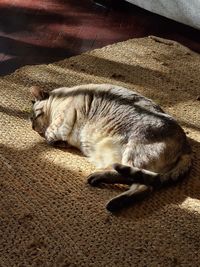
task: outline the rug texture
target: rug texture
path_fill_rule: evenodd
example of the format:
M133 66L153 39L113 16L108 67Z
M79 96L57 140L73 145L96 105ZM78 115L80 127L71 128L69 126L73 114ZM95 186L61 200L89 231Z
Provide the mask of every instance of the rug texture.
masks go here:
M148 37L119 43L52 64L35 66L27 66L20 69L13 74L0 79L0 238L0 267L29 267L74 266L119 267L133 266L142 267L170 267L175 266L196 267L200 266L200 133L200 56L175 42L154 37ZM76 150L65 150L49 147L39 135L32 130L28 118L28 114L31 107L29 87L33 85L39 85L46 89L50 90L57 87L78 85L85 83L112 83L123 86L141 93L159 103L165 110L176 118L184 128L191 143L193 151L193 166L190 173L184 181L178 185L155 192L151 197L115 215L109 214L105 209L105 205L108 200L123 190L119 187L92 188L86 184L86 177L95 168Z

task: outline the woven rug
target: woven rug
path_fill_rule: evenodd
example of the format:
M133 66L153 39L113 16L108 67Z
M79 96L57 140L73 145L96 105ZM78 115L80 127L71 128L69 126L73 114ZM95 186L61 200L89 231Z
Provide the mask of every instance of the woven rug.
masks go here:
M23 67L11 75L0 78L0 202L0 267L56 266L87 267L91 266L100 267L121 267L132 266L143 267L200 266L200 127L200 56L175 42L154 37L135 39L113 45L48 65L30 66ZM48 90L61 86L72 86L84 83L114 83L137 91L159 103L167 112L176 117L185 130L192 145L194 161L191 171L183 183L153 193L151 197L115 215L108 213L105 208L105 204L108 200L121 192L122 188L118 187L92 188L86 184L86 177L95 168L77 151L72 149L68 150L49 147L39 135L32 130L28 118L28 114L31 107L29 87L33 85L39 85Z

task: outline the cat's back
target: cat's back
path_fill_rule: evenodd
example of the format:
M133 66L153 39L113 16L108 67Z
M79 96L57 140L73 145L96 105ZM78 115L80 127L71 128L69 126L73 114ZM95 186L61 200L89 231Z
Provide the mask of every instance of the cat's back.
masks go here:
M162 109L156 104L151 100L139 94L134 91L127 89L123 87L111 84L86 84L67 88L69 87L65 87L56 89L51 92L52 97L57 98L64 103L67 103L70 99L70 104L87 119L93 123L101 124L101 122L105 124L120 125L129 126L143 123L145 124L160 125L167 120L172 121L170 116L164 113Z
M131 90L118 86L110 84L87 84L68 88L60 88L52 91L51 96L59 99L65 103L70 99L70 105L66 106L66 114L74 114L73 112L69 112L68 108L76 110L73 123L74 127L71 135L79 138L81 144L95 144L108 136L116 139L116 137L126 143L129 140L136 140L139 142L155 142L163 140L169 137L177 140L184 139L184 132L175 120L167 114L157 105L151 100Z

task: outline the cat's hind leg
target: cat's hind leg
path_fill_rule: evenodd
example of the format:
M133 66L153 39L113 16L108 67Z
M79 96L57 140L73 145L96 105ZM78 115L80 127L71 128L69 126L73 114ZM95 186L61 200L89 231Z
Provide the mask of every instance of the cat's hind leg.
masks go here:
M128 190L112 199L107 203L106 207L108 211L112 212L116 212L122 209L123 208L128 206L134 203L143 199L149 195L152 191L152 187L146 185L140 184L132 184Z
M135 183L139 183L147 185L147 186L154 183L153 182L158 180L159 178L158 174L156 173L145 170L142 170L138 168L134 167L126 166L119 163L116 163L112 165L112 167L108 170L104 170L95 172L88 176L88 183L92 186L97 186L103 183L106 184L123 184L130 185Z
M93 173L88 177L88 183L92 186L97 186L103 183L106 184L123 184L130 185L130 188L128 190L114 198L109 201L106 206L107 210L111 212L115 212L127 206L132 204L137 201L144 199L151 191L152 193L152 187L149 185L147 185L139 183L134 183L134 181L140 179L139 177L141 176L141 171L138 171L138 168L132 169L132 174L131 176L126 176L126 169L124 168L122 172L123 174L116 172L118 171L112 170L105 170ZM121 164L116 164L116 167L121 167ZM134 176L133 172L136 172ZM125 167L129 168L128 166Z
M119 173L114 170L101 170L103 171L99 171L95 172L88 176L87 180L90 185L93 186L98 186L103 183L106 184L125 184L130 185L133 183L131 178L130 180L129 177L125 178Z

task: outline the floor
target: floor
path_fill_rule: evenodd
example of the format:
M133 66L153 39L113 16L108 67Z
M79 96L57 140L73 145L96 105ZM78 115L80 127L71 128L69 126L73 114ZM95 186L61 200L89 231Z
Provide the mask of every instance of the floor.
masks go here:
M100 5L91 0L11 0L0 0L0 75L5 75L11 73L21 66L29 64L35 64L48 63L68 57L79 54L86 51L131 38L136 38L151 35L155 35L175 40L180 42L195 51L200 52L199 31L143 10L121 0L117 1L109 1L110 5L107 7ZM101 4L106 1L99 1Z

